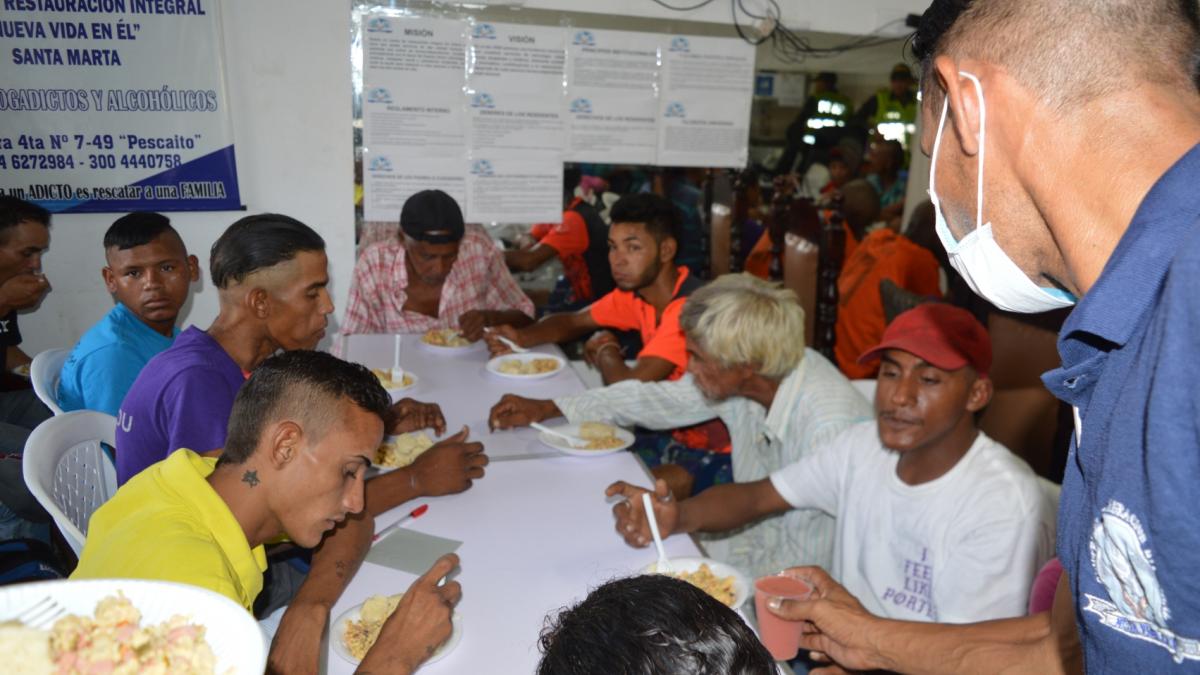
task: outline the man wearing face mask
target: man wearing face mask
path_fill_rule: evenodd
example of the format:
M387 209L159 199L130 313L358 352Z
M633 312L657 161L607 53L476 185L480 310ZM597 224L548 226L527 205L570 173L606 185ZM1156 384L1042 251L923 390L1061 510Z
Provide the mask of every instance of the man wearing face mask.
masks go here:
M931 154L931 197L938 210L938 230L952 265L975 291L1003 310L1033 313L1077 304L1060 333L1061 368L1045 374L1046 386L1076 410L1076 427L1060 502L1058 552L1065 571L1051 612L1030 617L968 626L921 626L876 618L819 569L799 569L818 588L814 600L784 603L775 613L814 625L802 644L847 668L923 672L1065 672L1085 666L1095 672L1193 672L1200 667L1200 589L1193 572L1200 563L1200 532L1195 511L1195 485L1200 482L1200 441L1195 383L1200 376L1194 345L1200 316L1200 114L1195 55L1200 52L1200 12L1193 0L935 0L922 19L912 47L923 66L923 150Z

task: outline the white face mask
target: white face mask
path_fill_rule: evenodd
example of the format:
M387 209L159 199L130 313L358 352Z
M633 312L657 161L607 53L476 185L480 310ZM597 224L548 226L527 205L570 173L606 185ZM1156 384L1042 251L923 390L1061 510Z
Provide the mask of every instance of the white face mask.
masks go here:
M982 216L986 109L981 84L976 76L965 72L959 72L974 83L979 99L980 117L979 158L976 228L960 240L956 242L948 226L935 189L936 166L948 108L948 95L945 99L932 153L929 184L929 195L935 208L936 230L948 254L951 265L966 281L972 290L1002 310L1023 313L1037 313L1072 306L1077 298L1060 289L1039 287L1020 269L995 241L991 222L984 223Z

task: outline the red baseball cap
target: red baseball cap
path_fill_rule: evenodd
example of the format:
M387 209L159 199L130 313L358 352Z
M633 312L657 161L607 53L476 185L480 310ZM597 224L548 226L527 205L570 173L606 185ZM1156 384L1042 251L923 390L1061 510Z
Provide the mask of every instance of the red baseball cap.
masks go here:
M899 315L887 327L880 343L858 358L860 364L880 357L885 350L896 349L910 353L940 369L951 371L970 365L982 376L987 376L992 362L992 350L990 337L985 327L968 311L945 303L924 303Z

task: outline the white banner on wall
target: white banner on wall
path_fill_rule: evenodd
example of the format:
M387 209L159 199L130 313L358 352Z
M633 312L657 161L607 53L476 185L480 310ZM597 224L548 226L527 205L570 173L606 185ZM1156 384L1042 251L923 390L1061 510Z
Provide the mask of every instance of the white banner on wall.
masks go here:
M754 82L755 47L741 40L695 36L672 36L663 52L663 84L660 96L657 162L661 165L741 168L747 163L749 118Z
M33 201L55 212L91 212L224 210L240 208L233 137L223 75L218 6L213 0L166 2L138 0L74 3L5 0L0 6L0 120L0 192Z
M571 31L567 63L569 140L565 158L570 161L653 164L656 156L658 102L657 97L660 36L655 34L618 31L576 29Z
M462 102L465 83L466 25L457 20L369 15L363 18L363 138L364 218L369 221L396 221L406 198L423 189L441 189L454 196L465 211L465 117Z
M561 217L561 178L565 135L563 119L563 73L565 54L564 31L559 27L482 22L470 25L467 84L470 174L467 219L471 221L558 221ZM553 198L548 200L544 177L557 175L559 182L552 185Z
M363 16L363 149L366 221L395 220L406 198L419 189L440 188L458 198L469 222L556 222L561 216L563 161L682 166L742 167L746 164L755 50L741 39L673 36L632 32L404 16L384 11Z

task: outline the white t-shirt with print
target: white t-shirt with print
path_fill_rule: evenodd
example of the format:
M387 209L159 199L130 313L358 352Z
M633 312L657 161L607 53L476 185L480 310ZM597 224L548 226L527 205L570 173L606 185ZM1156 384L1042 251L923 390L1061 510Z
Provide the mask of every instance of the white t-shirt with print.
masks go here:
M899 454L883 448L874 421L850 427L820 451L770 475L777 492L795 508L818 508L834 515L837 520L832 574L873 614L897 619L961 623L1024 615L1033 578L1040 564L1052 555L1053 510L1035 474L1025 462L981 432L966 455L947 474L922 485L906 485L896 474Z

